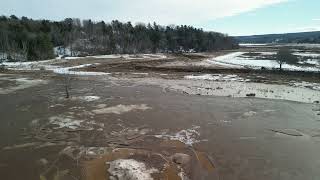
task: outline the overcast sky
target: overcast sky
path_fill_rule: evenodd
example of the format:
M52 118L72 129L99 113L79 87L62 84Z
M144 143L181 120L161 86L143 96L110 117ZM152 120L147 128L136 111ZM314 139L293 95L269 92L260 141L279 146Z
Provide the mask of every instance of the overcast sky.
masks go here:
M318 7L320 7L319 0L1 0L0 5L0 12L4 15L9 15L14 14L20 17L25 16L37 19L41 19L62 20L67 17L86 19L90 18L98 21L103 20L107 22L116 19L121 21L142 22L156 22L163 25L174 24L182 24L191 25L205 29L223 32L232 35L260 34L267 33L292 32L315 30L320 30L320 16Z

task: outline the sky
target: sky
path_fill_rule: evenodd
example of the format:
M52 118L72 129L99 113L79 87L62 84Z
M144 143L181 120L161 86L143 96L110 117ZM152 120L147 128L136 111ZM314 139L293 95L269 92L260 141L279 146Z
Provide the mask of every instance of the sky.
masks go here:
M176 24L191 25L209 31L216 31L225 33L231 35L245 35L296 32L315 31L320 30L320 15L319 10L320 4L320 0L0 0L0 14L9 16L13 14L19 17L24 16L36 19L62 20L68 17L84 19L92 19L98 21L104 20L106 23L116 19L125 22L130 21L134 23L142 22L146 23L151 22L157 22L157 24L166 25Z

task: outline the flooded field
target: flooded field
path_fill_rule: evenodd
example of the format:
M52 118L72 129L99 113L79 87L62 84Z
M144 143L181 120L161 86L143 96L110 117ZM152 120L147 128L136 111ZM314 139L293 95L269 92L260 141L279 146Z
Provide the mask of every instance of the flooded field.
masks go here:
M213 64L207 63L231 52L220 52L216 54L173 55L105 56L63 60L55 60L38 63L20 64L7 64L9 68L0 73L0 175L1 179L20 180L20 179L61 180L82 179L86 180L125 179L217 179L232 180L241 179L252 180L259 179L264 180L277 179L286 180L317 179L320 175L320 159L318 152L320 145L320 85L319 74L315 73L298 74L249 71L246 67L236 68L221 64Z

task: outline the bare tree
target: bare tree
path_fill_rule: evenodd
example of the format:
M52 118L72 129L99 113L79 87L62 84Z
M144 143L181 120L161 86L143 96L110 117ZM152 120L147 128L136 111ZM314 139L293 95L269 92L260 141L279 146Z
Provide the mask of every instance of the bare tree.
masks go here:
M64 80L65 78L65 85L64 83L66 95L67 100L69 97L70 99L70 85L71 77L70 76L66 74Z
M289 64L293 64L297 62L298 61L297 57L293 55L288 47L283 47L279 49L277 53L277 61L280 66L280 72L282 69L282 65L286 63Z

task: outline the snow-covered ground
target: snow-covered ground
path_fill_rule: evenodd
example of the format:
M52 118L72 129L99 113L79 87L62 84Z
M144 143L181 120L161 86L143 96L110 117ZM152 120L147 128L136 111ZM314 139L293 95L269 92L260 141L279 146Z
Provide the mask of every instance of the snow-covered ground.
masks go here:
M6 69L13 70L29 71L44 70L52 71L55 73L60 74L81 75L108 75L111 73L99 72L90 72L78 71L74 71L74 69L80 69L78 68L88 67L94 65L98 65L96 64L84 64L76 66L66 67L62 67L55 64L66 62L69 60L73 60L82 59L86 57L66 57L62 60L60 55L57 59L46 60L40 61L16 62L3 62L2 65L4 65ZM137 59L137 60L142 59L154 59L154 60L167 58L167 56L163 54L149 54L131 55L125 54L127 55L106 55L92 56L88 56L89 58L104 59L109 59L122 58L126 60Z
M94 65L98 65L96 64L84 64L82 65L70 67L61 67L53 69L53 72L59 74L64 74L68 75L66 74L73 75L110 75L110 73L98 72L94 72L78 71L72 71L72 69L77 69L87 67Z
M108 75L111 73L97 72L92 72L78 71L74 71L72 70L90 66L94 65L98 65L96 64L85 64L76 66L66 67L61 67L54 64L59 63L66 62L66 60L54 59L52 60L39 61L21 62L4 62L3 64L7 69L12 70L32 71L43 70L53 71L55 73L60 74L79 75Z
M214 65L221 65L225 64L226 67L229 67L231 65L234 67L240 68L244 68L260 69L263 67L269 69L279 68L279 64L274 60L264 60L255 59L254 57L244 56L245 53L250 53L248 52L233 52L235 53L230 53L226 55L221 56L208 60L205 61L211 63ZM310 71L315 72L320 71L320 66L317 66L318 62L318 60L314 60L310 59L307 64L315 64L314 68L309 66L308 67L288 64L283 64L282 68L286 70L293 71ZM311 57L314 57L318 54L302 53L295 53L300 56L308 57L308 55L311 55ZM258 52L262 55L273 55L276 53L274 52Z
M167 56L163 54L139 54L135 55L129 54L113 54L109 55L103 55L91 56L87 56L91 58L104 59L112 59L121 58L129 60L132 59L163 59L167 58Z
M239 46L244 47L258 47L267 46L268 44L259 43L261 44L255 43L240 43Z
M236 75L228 74L230 75L216 74L206 74L202 75L189 75L184 77L185 79L198 80L203 80L220 81L236 81L243 82L247 82L251 81L249 79L245 79L240 77Z

